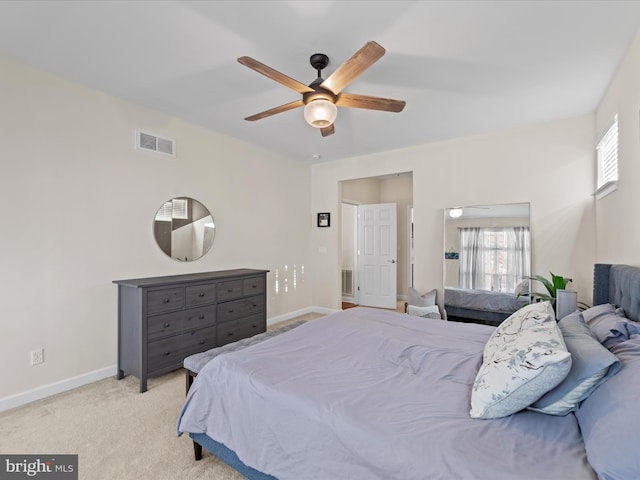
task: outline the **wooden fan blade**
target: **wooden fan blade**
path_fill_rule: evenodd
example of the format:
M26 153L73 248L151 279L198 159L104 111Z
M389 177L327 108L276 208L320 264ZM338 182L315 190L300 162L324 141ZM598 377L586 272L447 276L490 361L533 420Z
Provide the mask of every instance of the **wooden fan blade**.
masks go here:
M313 92L315 91L308 86L279 72L268 66L250 57L245 56L238 58L238 62L289 88L301 94Z
M335 133L335 131L334 124L329 125L331 126L325 127L320 129L322 137L326 137Z
M346 61L325 80L324 80L320 86L329 90L337 95L339 93L358 76L371 66L385 54L385 49L375 42L369 41L349 59Z
M336 101L336 106L354 108L358 108L394 112L401 112L406 105L406 101L391 99L354 94L340 93Z
M291 102L262 112L245 118L245 120L250 121L254 121L280 113L296 108L304 106L303 100L296 100L298 101Z

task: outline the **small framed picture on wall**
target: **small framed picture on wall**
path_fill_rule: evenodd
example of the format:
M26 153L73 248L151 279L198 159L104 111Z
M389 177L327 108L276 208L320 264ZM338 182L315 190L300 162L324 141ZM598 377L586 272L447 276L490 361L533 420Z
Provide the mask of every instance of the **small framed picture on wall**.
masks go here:
M317 216L317 226L320 227L329 227L330 225L330 213L326 212L328 213L318 213Z

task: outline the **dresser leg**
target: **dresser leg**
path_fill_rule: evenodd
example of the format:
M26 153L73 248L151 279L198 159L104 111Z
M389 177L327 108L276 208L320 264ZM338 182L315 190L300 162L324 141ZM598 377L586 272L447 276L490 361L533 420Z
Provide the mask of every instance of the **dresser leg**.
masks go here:
M125 375L123 370L118 368L117 373L116 379L121 380L123 379Z
M140 381L140 393L143 393L147 391L147 381L146 377L143 376Z

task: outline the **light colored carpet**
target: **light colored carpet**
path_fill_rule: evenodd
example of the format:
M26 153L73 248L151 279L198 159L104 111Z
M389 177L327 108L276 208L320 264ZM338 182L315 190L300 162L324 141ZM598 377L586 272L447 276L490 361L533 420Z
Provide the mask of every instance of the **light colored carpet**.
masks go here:
M78 454L79 480L194 480L198 479L221 480L239 480L245 478L206 451L201 461L194 461L192 442L187 435L176 437L176 422L185 397L184 371L179 370L157 378L149 379L147 392L140 394L138 379L129 375L120 381L110 378L11 410L0 413L0 452L7 454ZM321 314L310 314L292 320L319 318Z

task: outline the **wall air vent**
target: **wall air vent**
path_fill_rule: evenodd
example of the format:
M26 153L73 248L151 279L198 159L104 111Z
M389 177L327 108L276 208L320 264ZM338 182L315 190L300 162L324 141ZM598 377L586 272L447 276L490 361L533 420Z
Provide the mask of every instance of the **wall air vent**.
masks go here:
M353 295L353 270L342 270L342 295L349 296Z
M162 138L152 134L138 130L136 133L136 148L166 155L175 156L175 141L172 139Z

